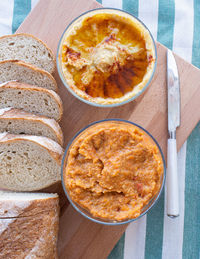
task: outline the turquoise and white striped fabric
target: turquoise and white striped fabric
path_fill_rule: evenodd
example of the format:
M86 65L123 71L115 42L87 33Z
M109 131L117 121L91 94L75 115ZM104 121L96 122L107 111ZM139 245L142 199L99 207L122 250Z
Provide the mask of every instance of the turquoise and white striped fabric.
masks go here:
M130 224L128 228L108 258L111 259L163 259L196 259L200 258L200 122L182 148L178 155L179 182L180 184L180 217L175 219L171 219L166 216L165 210L164 193L155 207L145 216L136 222ZM125 10L140 18L148 27L156 40L157 40L191 63L200 68L200 0L102 0L103 7L113 7ZM38 0L0 0L0 35L13 34L20 24L35 5Z

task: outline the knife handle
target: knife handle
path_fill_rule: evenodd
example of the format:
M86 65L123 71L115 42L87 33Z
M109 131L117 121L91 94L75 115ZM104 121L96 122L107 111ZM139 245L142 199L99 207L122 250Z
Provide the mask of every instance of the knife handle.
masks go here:
M167 187L167 215L172 218L179 216L179 200L178 183L177 164L177 152L176 139L168 139L168 145L167 164L167 175L166 179Z

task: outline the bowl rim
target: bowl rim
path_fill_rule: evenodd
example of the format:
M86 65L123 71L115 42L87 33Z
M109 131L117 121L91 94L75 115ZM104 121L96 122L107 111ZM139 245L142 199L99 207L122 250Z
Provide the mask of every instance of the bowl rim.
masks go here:
M103 8L96 8L82 13L78 16L73 19L67 26L63 32L59 40L58 47L57 45L56 62L57 70L63 84L68 91L75 97L79 100L89 105L96 107L108 108L121 106L126 104L134 100L142 94L147 88L150 84L154 76L157 65L157 50L155 41L152 34L146 25L138 18L132 14L126 11L116 8L111 8L107 7L105 8L101 7ZM119 103L107 104L103 104L97 103L90 101L87 100L78 95L76 92L71 89L62 73L62 68L60 65L60 59L59 54L62 41L65 34L69 27L77 20L81 17L91 12L97 11L100 10L113 10L128 14L129 15L136 19L139 23L141 23L143 27L147 30L153 43L155 54L155 60L153 69L150 77L148 81L144 87L135 95L128 99Z
M127 223L133 222L139 219L143 216L148 213L151 208L156 204L160 197L163 191L165 183L166 177L166 165L164 156L161 148L156 139L145 129L141 126L133 122L123 119L116 118L112 119L113 118L109 119L105 119L96 121L91 123L84 127L76 133L70 141L69 141L64 153L61 165L61 178L62 186L66 196L70 203L76 211L86 218L96 223L113 226L118 225L129 224ZM94 218L85 214L84 212L79 209L75 203L71 198L64 183L64 166L68 151L71 145L76 138L83 132L90 127L103 122L110 122L108 121L118 122L122 122L130 124L135 126L139 128L145 132L154 142L158 148L163 162L163 178L161 186L156 198L148 208L136 218L126 220L122 221L113 221L108 222L104 221L103 217L101 222L101 218ZM92 215L90 212L89 213Z

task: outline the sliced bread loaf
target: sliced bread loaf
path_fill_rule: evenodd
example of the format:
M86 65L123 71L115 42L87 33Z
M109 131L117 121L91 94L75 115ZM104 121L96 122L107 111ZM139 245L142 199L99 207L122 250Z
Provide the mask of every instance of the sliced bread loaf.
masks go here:
M55 70L55 59L52 52L46 45L46 44L34 36L29 34L22 33L20 34L8 35L0 37L0 61L7 60L21 60L27 62L45 70L49 72L49 73L53 73Z
M59 212L59 202L57 194L27 193L2 192L0 195L0 258L4 259L13 258L38 258L45 259L50 258L54 259L57 258L57 240L58 234Z
M31 113L25 112L25 111L13 108L6 108L4 109L0 109L0 133L7 132L11 133L12 134L24 134L40 136L44 136L49 138L57 142L61 145L63 145L63 136L62 131L58 123L53 119L49 119L49 118Z
M61 146L57 143L50 139L45 137L22 135L14 135L6 133L1 133L0 136L0 188L7 190L18 191L30 191L39 190L49 186L59 181L61 177L61 161L63 154L63 150Z
M44 70L25 62L16 60L6 60L0 62L0 83L3 83L9 81L16 80L20 82L27 83L32 85L36 85L47 89L57 91L57 84L53 76L48 72Z
M60 120L63 112L62 102L59 96L54 91L43 88L30 85L13 81L9 81L0 85L0 109L2 108L11 107L26 110L24 111L30 112L52 118L58 121Z

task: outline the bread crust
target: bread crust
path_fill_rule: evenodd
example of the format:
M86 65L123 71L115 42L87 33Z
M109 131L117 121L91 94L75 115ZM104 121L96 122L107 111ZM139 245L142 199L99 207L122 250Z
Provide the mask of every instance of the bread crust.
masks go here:
M57 93L52 90L50 90L40 87L27 84L18 82L16 81L8 81L10 82L6 82L0 85L0 89L7 88L7 89L10 88L25 90L34 91L42 92L46 93L52 97L57 103L59 107L59 119L58 117L57 121L60 121L62 117L63 112L63 108L62 101L60 97Z
M57 142L62 146L63 146L63 134L61 128L58 123L54 120L44 116L38 115L24 111L19 109L13 108L2 108L4 109L0 109L0 120L4 119L5 120L17 120L21 121L25 120L27 121L38 122L43 124L47 126L53 130L57 138Z
M0 40L6 38L14 38L18 36L23 36L30 37L36 40L45 46L46 48L49 52L51 56L53 61L54 67L51 73L52 74L54 74L56 69L56 60L52 50L46 45L47 44L42 41L42 40L31 34L25 33L14 33L16 34L9 35L5 35L0 37Z
M2 199L0 194L0 219L5 218L10 218L29 217L44 212L49 212L47 211L58 209L59 207L59 201L58 196L56 193L54 196L50 197L40 198L32 200L21 200L17 199L17 196L16 199L13 192L13 200L7 199L6 198Z
M57 83L54 77L49 72L30 63L19 60L3 60L5 61L0 61L0 67L2 64L11 63L16 64L16 65L27 68L34 71L42 74L47 76L53 83L55 87L55 90L54 91L58 92L58 88Z
M41 205L45 207L36 213L27 215L24 214L23 216L10 218L4 218L0 219L0 258L4 259L11 258L27 258L25 257L47 259L45 258L53 259L57 258L57 239L58 235L59 213L58 196L52 200L51 198L51 206L49 210L46 211L45 198ZM33 207L37 208L37 203L42 201L38 201L34 203ZM28 205L30 202L28 200Z

